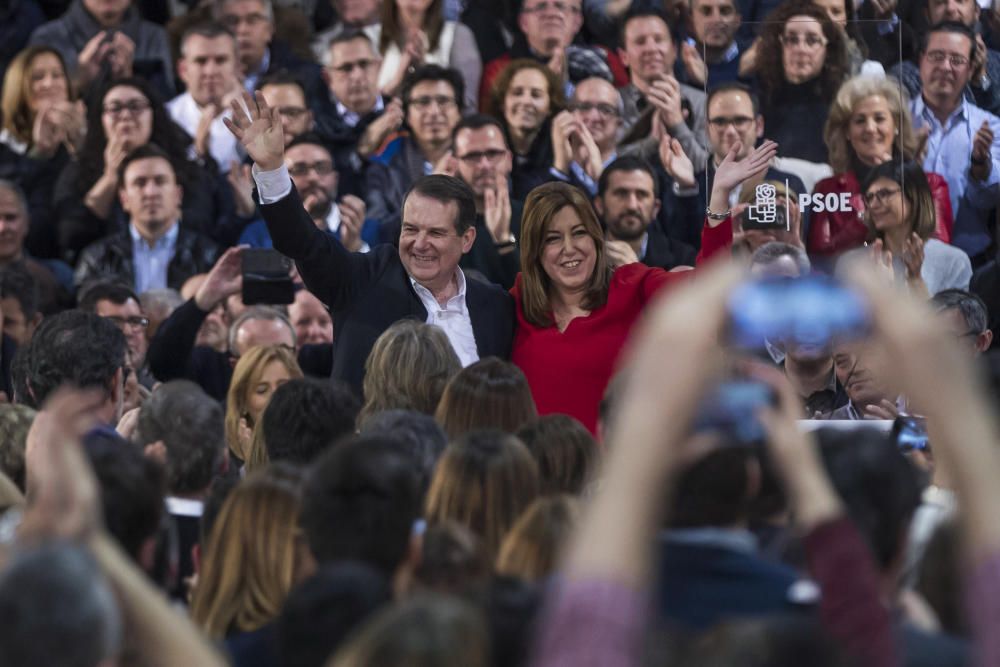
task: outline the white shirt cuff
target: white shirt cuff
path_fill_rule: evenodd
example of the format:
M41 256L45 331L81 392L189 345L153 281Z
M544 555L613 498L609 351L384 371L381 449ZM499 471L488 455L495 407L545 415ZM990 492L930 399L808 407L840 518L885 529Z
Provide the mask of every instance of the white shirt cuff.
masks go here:
M286 166L282 164L278 169L267 171L262 171L255 162L252 167L252 174L257 186L259 198L262 205L275 203L288 195L292 188L292 182Z

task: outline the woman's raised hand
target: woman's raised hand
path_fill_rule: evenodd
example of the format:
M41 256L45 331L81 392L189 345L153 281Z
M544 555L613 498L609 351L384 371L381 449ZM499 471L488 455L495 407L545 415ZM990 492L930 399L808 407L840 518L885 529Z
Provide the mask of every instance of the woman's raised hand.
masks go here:
M726 194L738 185L749 179L759 177L766 173L772 160L776 154L778 146L774 141L766 140L746 157L740 160L735 159L742 147L742 143L738 142L731 147L728 153L716 170L713 185L713 190L718 189L725 190Z

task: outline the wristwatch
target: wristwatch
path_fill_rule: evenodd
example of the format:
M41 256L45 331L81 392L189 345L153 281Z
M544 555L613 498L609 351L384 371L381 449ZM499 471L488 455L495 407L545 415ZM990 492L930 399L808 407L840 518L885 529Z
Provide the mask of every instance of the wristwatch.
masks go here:
M500 248L504 248L511 247L516 245L516 238L513 233L509 233L507 240L495 242L495 247Z

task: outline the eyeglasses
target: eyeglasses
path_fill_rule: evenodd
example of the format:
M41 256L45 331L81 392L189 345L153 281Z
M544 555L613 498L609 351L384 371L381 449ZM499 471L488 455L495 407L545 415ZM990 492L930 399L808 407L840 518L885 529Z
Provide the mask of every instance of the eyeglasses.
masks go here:
M466 164L471 166L479 163L484 157L491 164L499 160L505 155L507 151L498 149L491 149L483 151L466 153L458 158Z
M409 105L419 110L427 110L432 104L436 104L440 109L445 110L449 109L457 104L456 100L452 97L444 96L423 96L409 99Z
M742 116L734 117L720 117L710 118L709 121L713 128L721 131L732 125L738 131L743 131L749 128L754 119L750 117Z
M260 13L252 13L245 16L231 15L223 16L221 22L226 28L233 29L237 28L241 23L245 23L250 26L253 26L260 23L268 21L268 17Z
M612 105L604 103L579 102L572 105L572 109L581 113L585 113L596 109L600 115L606 118L618 117L619 113L618 109Z
M521 11L526 14L535 13L543 13L551 8L560 13L580 14L581 10L579 7L558 1L552 2L545 1L537 4L532 7L524 7Z
M788 35L782 35L780 38L781 43L787 47L796 47L803 43L808 50L815 50L827 44L826 38L815 34L808 34L802 37L795 33Z
M338 74L345 76L349 76L356 68L364 72L374 65L376 61L371 59L362 59L357 61L344 63L340 65L330 67L329 69Z
M316 175L323 176L328 175L334 171L334 166L331 160L321 160L314 163L306 163L304 162L294 163L287 167L290 175L296 177L305 176L311 171L315 171Z
M278 107L278 114L291 120L298 119L308 111L305 107Z
M146 100L135 99L124 103L113 103L102 106L103 112L117 118L127 112L130 116L135 116L151 107L151 104Z
M889 198L901 192L901 189L882 189L877 191L866 193L863 198L867 206L871 207L876 200L880 205L884 205Z
M122 330L129 328L145 330L149 325L150 322L148 318L139 316L133 316L128 318L116 316L109 316L105 318L110 321Z
M932 64L942 64L947 60L952 67L956 68L960 68L968 65L970 61L968 57L954 54L949 54L943 51L935 50L926 53L926 57Z

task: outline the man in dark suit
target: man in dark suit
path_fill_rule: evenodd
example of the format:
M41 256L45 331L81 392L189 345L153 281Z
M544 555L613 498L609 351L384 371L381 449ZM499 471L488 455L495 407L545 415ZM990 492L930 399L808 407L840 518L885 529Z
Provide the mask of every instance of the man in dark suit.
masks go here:
M361 392L365 362L378 336L395 321L410 318L438 325L444 330L462 363L467 365L485 356L509 357L513 334L514 318L512 298L499 287L466 278L458 266L461 256L470 251L476 237L474 195L467 185L453 176L433 175L418 180L403 201L399 248L384 244L365 254L349 253L341 244L317 228L306 211L285 167L283 133L277 110L269 107L261 94L255 99L245 96L251 116L234 104L234 119L226 123L253 159L261 211L277 250L294 259L306 286L330 308L334 320L335 342L332 374Z
M604 170L598 184L598 193L594 200L594 207L604 223L609 256L617 264L625 264L638 261L650 266L663 268L669 270L681 265L694 266L696 251L694 246L667 235L656 222L661 206L659 182L650 165L639 157L625 156L616 159ZM677 220L691 220L682 226L692 228L695 235L699 233L703 217L697 206L697 188L687 196L675 196L672 201L678 204L674 212L687 214L672 216Z

